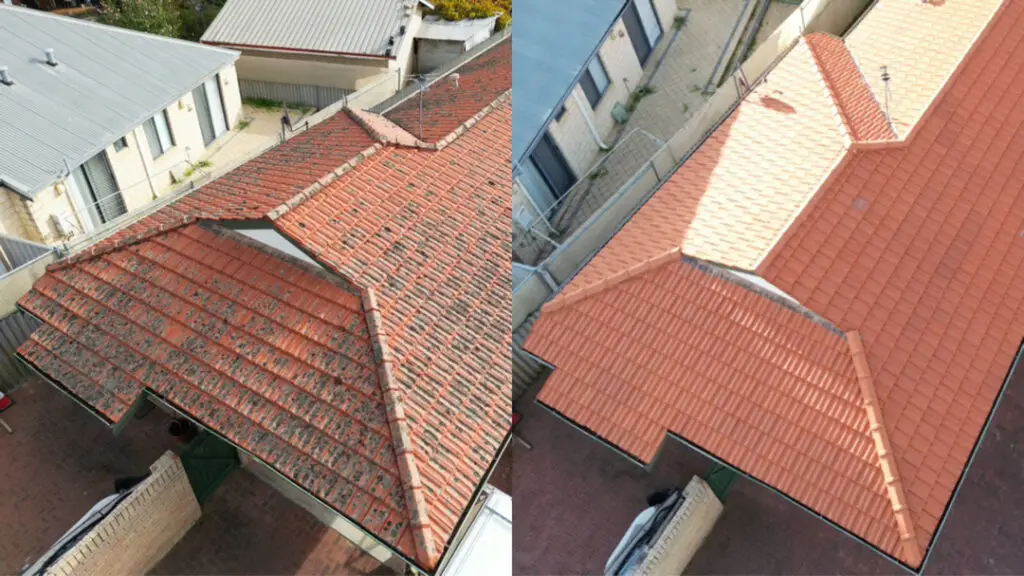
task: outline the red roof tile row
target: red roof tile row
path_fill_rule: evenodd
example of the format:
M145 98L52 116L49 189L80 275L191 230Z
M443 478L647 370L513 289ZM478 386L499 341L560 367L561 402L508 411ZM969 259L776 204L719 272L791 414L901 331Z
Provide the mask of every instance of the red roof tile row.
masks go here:
M18 353L113 423L125 418L144 389L157 395L263 461L427 570L434 570L507 434L510 422L511 277L507 228L511 212L508 175L511 170L511 53L505 40L477 59L488 64L462 67L457 109L444 122L458 121L443 146L424 148L379 117L347 111L329 119L76 256L55 265L18 304L45 322ZM320 269L221 227L218 220L262 220L316 259ZM436 101L430 115L446 110ZM376 142L385 132L398 138Z
M906 139L898 142L884 115L884 84L871 90L841 40L817 34L806 37L760 87L654 196L542 314L526 346L557 367L539 398L640 458L652 458L666 429L677 433L786 493L911 567L920 567L1024 337L1012 327L1024 319L1024 194L1024 115L1019 104L1024 88L1018 69L1024 65L1024 4L1006 1L993 13L993 1L922 3L896 0L879 4L855 29L886 30L895 35L877 39L901 65L914 58L936 66L916 74L894 68L891 87ZM810 86L788 61L800 62L810 54L835 115L821 126L840 126L848 142L838 157L825 154L829 169L821 173L813 156L791 154L784 166L759 173L743 162L806 146L814 131L773 132L778 115L750 115L751 103L771 87L779 114L805 114L814 101L796 101ZM782 321L791 313L759 288L723 290L699 274L669 272L672 251L740 268L755 262L757 274L806 313L828 320L838 331L827 346L812 321ZM759 242L761 258L736 260L733 225L743 222L744 209L722 199L745 197L744 181L731 171L745 169L760 177L758 205L788 204L797 208L776 236L763 235L758 225L744 233ZM813 192L794 205L792 191L778 187L787 171L804 169L814 178ZM710 242L691 239L713 228L701 212L716 211L728 250L707 250ZM874 63L889 58L862 35L858 43ZM807 359L831 351L831 379L822 380L824 367ZM823 385L845 404L818 393L801 402L801 391ZM807 423L808 440L792 440L791 423ZM816 462L793 471L790 464L809 454ZM790 378L781 380L772 366L781 361ZM891 142L881 147L850 145L874 140ZM900 23L878 21L896 14L907 17ZM771 400L776 390L786 394L778 406ZM911 15L930 25L923 32ZM851 453L860 467L845 466Z

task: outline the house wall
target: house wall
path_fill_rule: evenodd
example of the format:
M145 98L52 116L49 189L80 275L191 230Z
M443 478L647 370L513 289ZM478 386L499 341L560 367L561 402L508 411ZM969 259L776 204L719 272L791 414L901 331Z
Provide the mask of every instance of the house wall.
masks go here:
M12 236L35 241L39 241L39 234L31 220L23 197L7 188L0 186L0 232Z
M153 160L145 132L141 124L125 135L128 146L117 152L112 144L105 149L113 173L129 212L138 210L148 205L172 184L171 173L181 173L187 166L186 159L193 162L200 158L207 149L204 145L192 93L187 92L167 108L169 123L175 146ZM51 214L64 214L82 234L86 229L82 220L88 216L78 214L62 180L41 191L33 201L25 201L22 197L7 189L3 189L0 195L0 231L29 240L50 244L66 240L59 236L51 220ZM241 115L241 101L234 66L228 66L220 71L220 87L230 130L211 146L214 146L229 136Z
M283 84L291 84L321 86L355 90L374 83L390 72L387 61L380 59L359 59L339 56L294 54L267 51L243 50L235 66L238 79L253 80Z
M201 511L181 462L173 453L167 452L151 466L151 475L138 486L133 494L119 504L115 511L96 526L72 549L46 571L47 576L82 576L118 574L146 574L181 539L200 517Z
M400 74L399 82L398 86L404 86L410 74L414 72L416 64L413 57L413 50L415 43L415 36L418 32L422 23L422 16L421 11L417 9L411 16L407 28L405 36L401 39L395 61L390 67L398 69Z

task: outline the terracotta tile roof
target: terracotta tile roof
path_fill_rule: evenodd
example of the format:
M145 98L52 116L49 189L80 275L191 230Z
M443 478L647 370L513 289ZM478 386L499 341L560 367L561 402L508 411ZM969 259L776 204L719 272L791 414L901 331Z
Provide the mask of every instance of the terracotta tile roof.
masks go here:
M754 261L758 275L847 334L843 365L850 367L869 441L873 472L860 475L837 474L825 484L853 481L861 486L814 492L793 485L777 470L752 472L910 567L920 567L1024 336L1009 329L1024 319L1024 254L1019 222L1024 221L1024 174L1020 75L1014 73L1024 62L1024 4L1006 1L995 15L993 2L880 0L846 42L854 58L833 38L811 34L779 66L813 57L834 116L817 115L824 128L840 127L847 144L827 166L806 163L813 155L776 156L778 148L803 144L799 138L747 140L742 148L728 149L751 99L674 176L544 312L528 345L558 367L540 398L644 459L653 455L663 430L675 431L744 470L752 471L768 447L780 439L770 428L751 449L743 430L779 419L772 407L736 408L774 383L772 372L753 370L772 351L762 343L745 343L743 332L727 332L733 318L758 318L764 299L731 297L721 305L694 305L717 298L700 291L706 281L687 277L659 285L650 279L677 252L742 268ZM725 180L734 165L729 157L772 158L780 167L750 169L755 176L764 173L768 199L778 196L776 173L808 169L815 177L801 204L781 235L771 239L754 226L752 236L769 239L760 257L734 261L689 240L701 232L694 203L745 194L744 179ZM893 140L879 113L880 92L868 73L876 98L869 98L855 70L869 71L889 62L893 92L889 104L904 140ZM748 329L794 351L821 349L806 329L754 321ZM777 69L760 90L809 93L811 79L798 74L780 81ZM835 424L811 431L830 451L852 447ZM798 421L836 411L817 400L809 406L790 403ZM853 506L878 524L845 517L830 508L853 497ZM641 418L633 431L615 428L633 416L627 411L670 415L655 422ZM820 382L820 373L794 362L800 387ZM742 423L715 434L720 411ZM706 404L719 387L728 386L724 404ZM855 496L866 490L882 497L885 505ZM670 408L660 408L653 398L673 397ZM731 190L718 197L715 185L727 181ZM712 348L704 334L726 335ZM689 325L675 319L682 310L694 317ZM688 371L666 372L686 358ZM724 377L717 370L732 374L719 386L703 387ZM788 451L804 452L801 445L783 442ZM722 200L714 208L737 214ZM733 246L726 226L721 243ZM694 419L713 431L692 429ZM691 384L690 370L703 377ZM864 144L888 139L882 147ZM593 385L614 378L614 385Z
M556 367L537 398L647 464L654 459L667 432L673 432L787 494L894 555L898 552L899 532L885 488L855 367L844 336L828 325L748 288L731 274L680 255L565 306L554 301L545 308L525 347Z
M485 473L510 424L511 374L511 271L509 267L511 202L508 185L511 171L511 106L507 98L461 137L439 152L405 148L386 148L275 222L277 226L332 270L377 294L382 324L393 359L394 375L411 432L413 449L424 491L428 517L424 519L440 548L452 533L462 511L469 505L477 480Z
M457 84L447 79L440 80L432 84L422 97L422 117L420 111L420 97L416 94L383 115L391 121L422 141L433 143L443 139L506 91L512 83L511 36L455 70L459 77ZM421 132L421 117L423 123Z
M124 417L144 387L166 397L182 410L254 454L427 570L434 571L475 491L483 481L510 427L511 274L509 256L511 137L510 76L503 91L478 107L438 145L407 147L400 141L375 142L374 137L402 132L380 117L343 112L80 254L56 264L19 303L47 323L18 352L113 423ZM222 228L216 221L261 219L316 258L320 270ZM469 105L494 92L491 66L461 70L460 118Z
M888 108L895 128L901 137L906 135L945 84L947 79L970 49L977 36L989 21L1003 0L880 0L872 5L871 10L843 39L854 56L878 101L885 103L885 88L880 67L885 66L891 78Z
M871 142L895 140L896 136L878 101L871 92L864 77L842 39L823 33L809 34L803 39L819 69L829 94L834 101L844 129L852 142Z
M93 407L113 424L123 419L145 388L219 432L411 556L415 556L410 515L396 458L397 449L389 422L360 291L340 279L266 250L262 245L214 226L193 224L113 253L46 274L20 304L45 322L21 348L22 357Z
M861 332L877 392L922 548L927 549L1021 342L1022 332L1010 329L1024 320L1022 284L1024 253L1019 223L1024 220L1023 169L1024 139L1017 132L1024 120L1017 98L1024 88L1014 70L1024 64L1024 5L1009 1L938 101L903 148L856 153L822 192L819 199L760 270L765 278L844 329Z
M688 255L740 269L752 270L812 196L845 151L844 134L837 113L807 44L801 41L770 74L767 83L757 88L660 189L563 292L569 294L635 265L680 247Z

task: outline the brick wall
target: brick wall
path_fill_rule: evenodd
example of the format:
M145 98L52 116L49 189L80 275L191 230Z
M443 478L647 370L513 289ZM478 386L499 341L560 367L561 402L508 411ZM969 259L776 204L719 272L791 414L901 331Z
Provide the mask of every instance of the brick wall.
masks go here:
M639 568L631 573L636 576L650 576L666 574L682 574L688 564L702 544L721 514L723 506L706 482L694 476L684 490L685 500L669 522L664 531L655 543L644 562Z
M152 475L139 485L131 496L120 504L115 511L98 525L73 549L47 571L47 576L103 576L113 574L145 574L176 544L200 517L200 509L180 461L173 453L167 452L151 466Z

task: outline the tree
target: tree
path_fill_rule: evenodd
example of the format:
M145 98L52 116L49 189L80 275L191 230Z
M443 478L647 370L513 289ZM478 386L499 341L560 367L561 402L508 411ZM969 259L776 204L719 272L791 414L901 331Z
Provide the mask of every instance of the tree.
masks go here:
M100 22L106 24L158 35L197 41L224 4L224 0L101 0Z
M496 30L502 30L511 22L512 14L512 0L437 0L433 2L435 9L427 13L449 21L457 21L471 19L487 18L492 16L499 15L496 24Z

